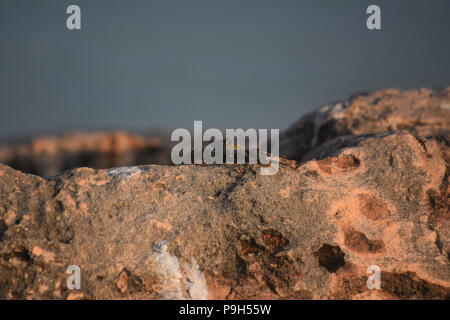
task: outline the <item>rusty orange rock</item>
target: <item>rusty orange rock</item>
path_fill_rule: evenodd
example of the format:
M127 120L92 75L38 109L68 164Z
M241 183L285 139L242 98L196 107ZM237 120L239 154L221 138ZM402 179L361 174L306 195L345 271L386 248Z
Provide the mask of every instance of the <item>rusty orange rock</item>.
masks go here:
M450 268L449 165L450 143L448 110L439 106L448 104L449 88L440 90L399 91L391 90L355 96L347 103L326 108L307 115L292 127L299 129L297 133L290 129L285 133L289 148L284 150L303 162L282 166L275 176L261 176L258 165L249 165L240 172L233 166L167 166L154 164L106 169L77 168L46 178L24 173L0 163L0 299L369 299L450 299ZM113 138L101 136L91 149L116 150L116 156L147 144L140 139L120 135ZM47 156L61 149L60 140L50 140L16 148L17 154ZM66 287L66 268L76 264L81 270L81 289L73 292ZM377 265L381 271L381 290L372 290L366 286L368 266ZM66 148L74 150L77 143L68 139ZM299 137L308 127L312 135Z

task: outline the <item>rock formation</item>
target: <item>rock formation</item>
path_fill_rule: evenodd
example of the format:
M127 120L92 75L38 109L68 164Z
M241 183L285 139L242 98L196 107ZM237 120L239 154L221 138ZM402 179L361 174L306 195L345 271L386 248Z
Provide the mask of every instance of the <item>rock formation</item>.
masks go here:
M324 149L319 147L328 142L327 150L345 148L345 137L352 136L358 136L372 133L393 132L400 130L406 130L416 136L440 135L450 133L450 87L438 90L425 89L410 91L403 91L395 89L355 94L347 101L329 104L305 115L289 127L283 134L280 142L283 155L290 159L305 161L315 158L323 153Z
M450 299L450 202L449 198L450 126L450 88L439 90L402 91L388 90L355 97L346 103L332 105L305 116L284 133L282 141L284 154L302 162L295 168L282 166L276 176L261 176L257 165L246 165L238 170L234 165L212 166L170 166L150 165L101 169L79 168L48 178L23 173L0 164L0 299L327 299ZM81 289L68 290L66 269L72 265L80 266ZM368 266L377 265L381 271L381 290L367 288Z

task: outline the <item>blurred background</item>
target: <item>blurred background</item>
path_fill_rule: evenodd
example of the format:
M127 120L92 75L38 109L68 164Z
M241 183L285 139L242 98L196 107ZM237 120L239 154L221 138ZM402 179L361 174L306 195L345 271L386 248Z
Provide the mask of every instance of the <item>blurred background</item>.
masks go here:
M450 42L447 35L450 30L450 0L406 0L384 1L344 0L112 0L0 0L0 141L20 136L77 129L86 130L152 130L168 140L168 129L179 127L191 129L195 120L203 120L204 127L229 128L278 128L282 130L306 112L332 101L344 99L355 92L389 88L441 87L450 84ZM382 12L382 31L371 31L366 28L366 8L372 4L380 5ZM66 8L72 3L81 6L81 31L69 31L66 27Z
M141 129L175 127L192 128L194 120L203 120L206 127L233 128L285 128L305 112L334 100L344 99L354 92L394 87L409 88L442 86L450 83L450 42L448 36L450 29L450 0L399 0L393 1L327 0L113 0L0 0L0 138L30 132L71 128L136 128ZM366 7L376 3L382 8L382 31L371 31L366 28ZM69 31L66 27L66 7L71 4L80 5L82 15L82 31Z

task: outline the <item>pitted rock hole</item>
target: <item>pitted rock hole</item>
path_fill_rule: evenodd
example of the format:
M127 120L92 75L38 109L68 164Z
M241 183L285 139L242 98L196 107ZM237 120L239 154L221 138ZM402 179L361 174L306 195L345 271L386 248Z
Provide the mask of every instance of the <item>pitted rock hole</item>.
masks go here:
M355 157L351 155L344 155L342 154L337 157L332 157L317 161L319 167L324 173L329 174L335 174L343 172L351 171L359 167L361 161Z
M354 229L350 227L345 231L345 245L350 249L357 252L364 253L378 253L384 251L385 245L382 240L369 240L365 234Z
M342 251L339 246L335 246L327 244L324 244L319 250L314 253L318 257L319 265L323 267L329 271L333 273L337 271L337 270L345 265L344 255L345 255Z
M282 251L289 243L289 241L279 232L273 229L269 229L262 231L262 237L264 242L267 247L272 253L276 253Z
M240 246L241 246L240 250L241 254L245 256L251 254L256 254L263 250L264 250L264 248L258 245L254 239L252 238L248 239L242 239L240 242Z

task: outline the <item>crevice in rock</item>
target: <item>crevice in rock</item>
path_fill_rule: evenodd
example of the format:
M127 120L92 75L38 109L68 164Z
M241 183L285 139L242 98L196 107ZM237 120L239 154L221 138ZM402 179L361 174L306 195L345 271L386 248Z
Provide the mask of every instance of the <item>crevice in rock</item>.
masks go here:
M417 277L415 273L412 272L398 273L383 272L381 278L381 289L401 299L409 299L413 297L417 299L450 299L450 289L426 281Z
M262 232L262 237L265 244L271 253L276 253L281 251L289 244L289 240L284 237L281 233L273 229L267 229L263 231Z
M345 254L342 251L339 246L335 246L327 244L323 244L319 250L315 252L315 254L319 261L319 265L323 267L331 273L335 273L339 268L343 267L346 263L344 258Z
M30 253L26 247L22 246L15 248L14 251L7 253L2 254L0 257L3 260L8 261L13 258L15 258L19 260L24 262L29 265L33 264L33 260L31 257Z
M0 220L0 241L4 240L3 239L3 237L7 229L7 226L3 220Z

